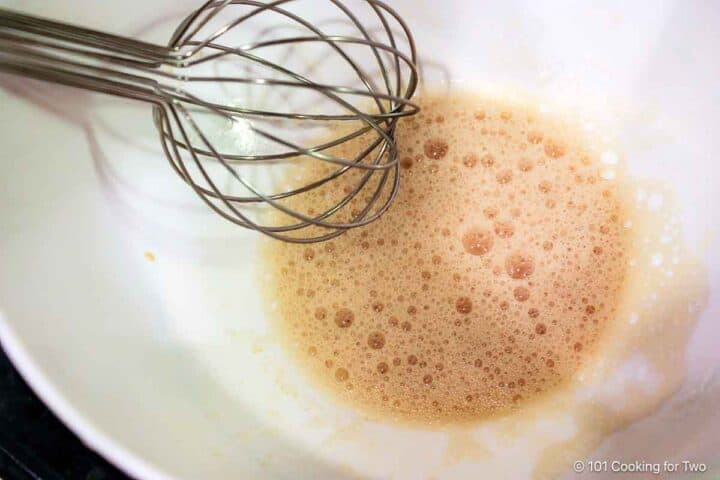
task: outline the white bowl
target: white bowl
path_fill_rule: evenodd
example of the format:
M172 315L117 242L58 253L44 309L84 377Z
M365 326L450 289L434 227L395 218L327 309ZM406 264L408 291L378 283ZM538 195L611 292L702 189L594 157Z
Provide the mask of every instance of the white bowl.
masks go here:
M149 110L120 101L3 75L0 79L0 341L24 377L55 413L90 446L130 474L141 479L312 478L478 478L494 471L497 479L530 477L536 458L516 458L516 449L491 461L448 460L443 454L449 440L445 433L373 423L314 394L295 375L268 330L258 286L257 236L234 227L211 215L171 171L161 153ZM688 347L688 377L681 390L654 414L605 439L594 458L697 460L720 469L720 436L717 330L720 301L720 259L716 210L720 196L717 157L720 152L720 5L714 2L666 0L642 2L509 1L501 2L398 0L391 4L410 22L430 75L445 72L463 87L519 91L570 109L579 106L617 139L632 172L670 185L676 194L687 243L707 265L710 297ZM2 6L164 43L177 20L199 4L197 0L99 2L91 1L0 0ZM552 432L564 426L550 424L546 438L557 440Z

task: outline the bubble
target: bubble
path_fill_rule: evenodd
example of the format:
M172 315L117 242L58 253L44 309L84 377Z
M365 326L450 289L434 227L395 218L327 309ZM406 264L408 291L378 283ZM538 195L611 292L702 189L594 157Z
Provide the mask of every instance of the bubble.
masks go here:
M426 157L436 160L441 159L446 156L449 150L449 145L445 140L441 139L429 139L424 145L424 152Z
M327 313L326 309L322 307L318 307L315 311L314 316L317 320L322 320L326 318L327 314Z
M311 356L316 356L317 354L317 348L313 346L312 346L308 348L308 354Z
M519 160L518 165L519 170L523 172L528 172L532 170L533 168L533 162L528 159L524 158Z
M476 111L474 114L474 118L479 121L481 121L485 119L486 117L486 115L484 111Z
M543 244L543 249L547 251L552 250L554 245L553 244L552 242L548 241L544 241Z
M315 255L315 251L311 248L306 248L304 252L303 256L306 261L311 261L314 259Z
M401 325L401 327L404 331L408 332L411 331L412 327L412 324L408 321L403 321Z
M463 247L466 252L472 255L480 256L486 254L492 247L494 242L493 237L489 231L476 228L473 228L465 233L462 238Z
M474 154L470 153L472 154L468 154L463 157L463 163L466 167L471 168L475 166L477 164L478 160L478 156Z
M403 169L408 170L413 167L413 159L410 157L405 157L400 161L400 165Z
M432 375L428 374L426 374L423 378L423 383L427 384L431 384L433 382L433 378Z
M598 246L594 246L596 247L593 247L593 253L597 255L598 255L602 254L603 250L602 247Z
M416 365L418 362L418 358L413 354L412 354L408 356L407 360L409 365Z
M384 374L388 372L389 371L389 367L387 363L385 362L379 362L377 365L377 370L380 374Z
M472 302L470 298L466 297L459 297L456 301L455 306L458 313L464 314L469 314L472 310Z
M350 310L346 308L342 308L337 311L335 315L335 323L338 327L342 328L346 328L351 326L354 320L354 313Z
M494 157L490 154L486 154L481 158L481 162L484 167L492 167L495 162L495 161Z
M585 309L585 312L589 315L591 315L595 313L595 307L592 305L587 305Z
M513 291L513 295L516 300L520 302L524 302L529 299L530 295L530 292L528 288L521 286L517 286Z
M474 364L475 367L480 368L483 366L483 363L481 359L475 359Z
M543 335L547 332L547 328L545 324L541 323L539 323L535 325L535 332L539 335Z
M385 343L385 336L380 332L373 332L368 336L367 343L370 348L375 349L380 349L384 347Z
M343 382L349 379L349 373L347 369L341 367L336 369L335 374L336 381Z
M555 365L555 364L554 360L550 359L548 359L546 360L546 364L549 368L553 368Z
M495 222L494 227L494 231L497 236L504 239L512 237L514 233L514 227L512 223L508 222Z
M510 112L504 111L500 113L500 117L503 121L507 121L511 119L512 117L512 113Z
M551 191L552 187L551 183L545 180L543 180L538 184L538 188L540 192L544 193L548 193Z
M573 348L575 352L579 352L581 351L583 347L582 343L578 342L576 342L573 347Z
M531 256L518 252L516 252L509 255L506 259L505 265L506 271L511 278L516 279L525 279L532 275L534 271L534 262Z
M396 366L400 366L401 364L401 359L397 357L396 356L393 360L393 365Z
M372 306L373 310L378 313L382 312L384 308L384 306L383 304L379 302L375 302Z
M496 175L496 179L499 184L507 184L512 181L513 174L512 176L512 171L508 169L506 169L501 171Z
M545 141L544 147L544 151L547 156L551 158L560 158L566 154L566 147L560 143L549 139Z
M497 208L493 207L487 207L483 210L483 214L489 219L492 219L496 217L499 213Z
M541 143L543 139L543 137L542 133L538 132L529 132L527 136L527 138L528 142L532 144L536 144L536 145Z

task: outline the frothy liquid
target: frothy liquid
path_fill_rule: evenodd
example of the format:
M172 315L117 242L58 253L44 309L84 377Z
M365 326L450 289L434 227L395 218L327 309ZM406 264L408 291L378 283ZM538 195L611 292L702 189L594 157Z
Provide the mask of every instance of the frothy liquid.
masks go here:
M615 317L625 273L626 230L622 227L623 205L614 183L604 179L596 154L579 134L522 106L472 97L424 98L420 116L400 123L398 138L402 170L402 188L392 208L380 220L324 244L305 246L268 242L266 252L274 296L277 300L279 329L295 357L313 379L357 407L372 414L410 420L451 422L470 420L519 407L567 382L594 354L605 330ZM328 189L293 200L293 208L310 212L335 194ZM325 167L315 161L299 177L314 176ZM333 182L332 188L341 193L349 178Z

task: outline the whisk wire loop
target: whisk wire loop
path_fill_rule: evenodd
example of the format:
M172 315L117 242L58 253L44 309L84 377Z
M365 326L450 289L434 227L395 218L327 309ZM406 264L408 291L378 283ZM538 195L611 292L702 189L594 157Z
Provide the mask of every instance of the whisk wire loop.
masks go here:
M396 131L398 121L419 111L411 99L418 85L416 47L410 30L398 13L380 0L332 0L209 0L182 21L165 46L0 9L0 71L151 103L163 151L175 173L214 211L230 222L285 241L304 243L323 241L376 220L387 210L397 194L400 180ZM323 162L325 168L311 170L316 175L300 185L288 181L286 166L278 176L268 179L275 166L308 162ZM318 212L298 211L292 198L316 192L333 192L333 204L319 205ZM340 17L340 21L322 21L309 17L321 10ZM332 138L317 132L335 124ZM254 22L264 25L259 37L247 37L258 30ZM311 69L304 60L314 55L316 59ZM321 62L333 62L328 68L316 68Z

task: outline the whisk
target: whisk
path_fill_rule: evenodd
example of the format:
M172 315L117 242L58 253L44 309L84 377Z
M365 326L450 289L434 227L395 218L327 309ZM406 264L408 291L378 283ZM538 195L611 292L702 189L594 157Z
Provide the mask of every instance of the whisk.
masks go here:
M0 9L0 71L146 102L153 104L153 118L164 152L172 168L210 208L229 221L285 241L307 243L328 240L352 228L365 226L383 214L394 199L399 185L398 150L394 139L398 119L418 112L411 100L418 83L415 45L409 27L391 7L377 0L359 0L352 7L340 0L274 0L208 0L178 25L167 47ZM357 168L351 188L345 187L339 201L317 213L310 214L291 209L285 199L327 186ZM291 186L271 177L269 166L302 160L321 161L332 167L307 184ZM358 153L346 158L336 155L336 147L352 141L366 141ZM331 123L349 126L334 138L323 139L318 130ZM326 21L308 20L307 14L325 11L331 15ZM259 211L268 207L282 213L285 222ZM353 203L350 215L338 215ZM326 59L332 59L332 67L321 68Z

